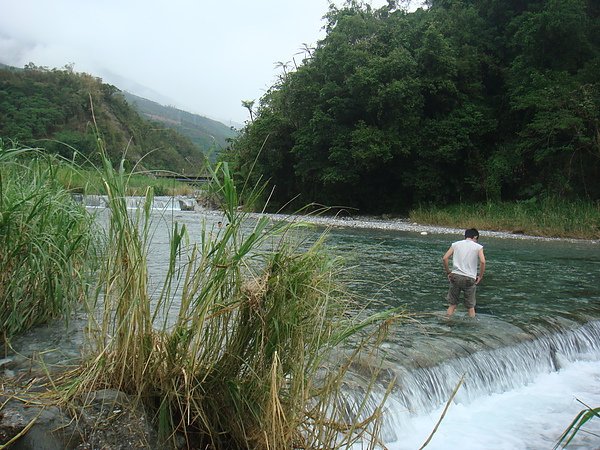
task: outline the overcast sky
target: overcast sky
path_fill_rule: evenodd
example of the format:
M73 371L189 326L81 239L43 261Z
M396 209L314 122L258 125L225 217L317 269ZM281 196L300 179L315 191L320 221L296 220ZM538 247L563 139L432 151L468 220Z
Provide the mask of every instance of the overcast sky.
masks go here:
M99 77L123 90L175 107L219 120L229 125L229 120L241 124L248 119L248 113L241 105L242 100L258 100L273 83L281 69L274 68L277 62L300 61L302 56L297 54L304 44L313 45L324 37L322 16L328 11L328 0L18 0L0 0L0 62L19 67L33 61L34 65L61 68L73 62L75 72L85 72ZM365 0L375 8L388 4L386 0ZM343 5L343 0L336 0L335 5Z

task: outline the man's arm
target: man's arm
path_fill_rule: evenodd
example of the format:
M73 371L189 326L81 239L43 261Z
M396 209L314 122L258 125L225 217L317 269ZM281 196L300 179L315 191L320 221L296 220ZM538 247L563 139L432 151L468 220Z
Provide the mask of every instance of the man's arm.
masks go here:
M452 255L454 250L453 251L453 247L450 247L446 253L444 255L442 259L444 268L447 275L449 276L451 272L450 268L449 267L449 259Z
M478 253L479 261L479 273L476 280L476 284L477 284L482 280L485 270L486 265L486 261L483 248L481 248Z

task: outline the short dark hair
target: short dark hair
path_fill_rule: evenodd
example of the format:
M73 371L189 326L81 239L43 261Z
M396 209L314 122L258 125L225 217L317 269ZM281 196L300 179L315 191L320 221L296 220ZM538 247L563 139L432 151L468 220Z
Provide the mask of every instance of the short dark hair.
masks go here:
M478 229L472 228L465 230L465 239L468 238L474 239L479 237L479 234L477 230Z

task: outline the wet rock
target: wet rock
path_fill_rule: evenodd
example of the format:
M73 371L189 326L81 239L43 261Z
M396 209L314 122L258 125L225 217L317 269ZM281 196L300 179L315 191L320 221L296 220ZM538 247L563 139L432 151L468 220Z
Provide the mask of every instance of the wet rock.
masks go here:
M13 398L0 397L0 404L5 404L0 411L0 446L14 439L14 444L9 448L17 450L86 450L96 449L109 450L144 449L157 449L157 437L144 409L123 393L115 390L100 390L91 393L81 401L81 405L63 409L52 405L41 405L37 402L26 402Z
M180 208L181 211L194 211L197 203L195 199L187 198L183 199L178 199Z
M99 195L86 195L84 199L85 205L91 207L105 207L107 206L106 201L104 197Z
M57 406L29 404L15 399L9 399L0 410L0 444L5 444L15 438L16 440L10 448L16 450L55 450L72 449L81 442L81 437L69 416L65 415ZM0 399L4 403L7 399ZM18 437L21 432L22 436Z
M84 195L81 193L72 193L71 196L74 201L78 203L83 203L84 201Z
M196 201L199 206L206 209L213 210L219 210L219 203L218 199L215 195L209 194L201 194L196 197Z
M0 368L1 368L6 365L11 363L14 360L11 358L2 358L4 359L0 359Z
M15 377L15 372L13 371L11 367L14 366L13 359L14 358L2 358L4 359L0 359L0 377L7 378L5 379L10 379Z

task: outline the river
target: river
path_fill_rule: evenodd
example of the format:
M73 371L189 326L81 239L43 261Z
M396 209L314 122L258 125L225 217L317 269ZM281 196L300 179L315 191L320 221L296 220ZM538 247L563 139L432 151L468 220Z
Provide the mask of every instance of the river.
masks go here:
M600 405L600 248L599 242L529 238L525 236L481 231L479 242L484 246L488 268L477 293L477 320L469 320L461 304L452 320L445 320L447 282L440 259L453 241L462 239L462 230L425 227L398 220L336 220L320 218L314 229L301 232L319 234L325 225L331 225L327 243L332 252L344 258L348 267L346 284L363 298L379 300L381 308L403 306L413 319L393 327L383 347L385 378L394 377L398 382L386 404L382 434L389 450L419 449L432 432L457 384L464 379L427 449L497 449L516 450L552 448L561 434L585 404L595 407ZM199 236L203 220L211 229L223 217L216 211L183 212L176 209L158 211L159 222L175 221L186 224L191 237ZM168 233L157 225L149 263L150 274L158 285L168 250ZM580 432L569 448L600 449L600 418L587 423L589 432ZM273 221L285 218L273 215Z
M477 321L470 321L461 305L451 321L443 320L447 282L442 268L441 257L452 241L462 239L460 232L445 233L431 232L334 229L331 233L331 245L356 265L351 274L364 281L353 285L367 296L372 292L391 306L405 305L419 322L403 324L392 332L386 345L387 361L400 383L389 399L384 433L390 449L417 449L423 444L435 426L452 391L464 375L464 381L427 449L504 449L511 450L552 448L560 435L583 406L578 399L595 408L600 402L600 246L593 242L527 239L522 236L489 236L482 230L479 242L484 245L487 262L486 274L477 292ZM600 449L599 437L582 432L569 448ZM590 430L600 431L595 422Z
M447 282L440 258L453 241L462 239L462 230L426 227L400 220L312 218L315 237L329 224L328 246L349 265L346 284L366 301L376 299L385 307L404 306L414 320L404 322L392 329L384 345L386 373L399 382L388 400L382 433L389 449L417 449L425 442L441 415L447 401L463 376L464 381L427 449L497 449L516 450L552 448L561 434L583 407L579 400L593 407L600 405L600 248L599 242L535 238L481 230L479 242L484 246L487 262L486 274L477 292L477 321L469 320L462 305L453 319L445 320ZM211 227L223 217L207 210L203 215L174 211L169 218L186 224L192 236L199 234L202 219ZM582 430L569 448L600 449L600 438ZM586 426L589 431L600 433L599 419ZM166 242L161 233L157 231L157 241ZM284 220L285 216L271 216L275 220Z

